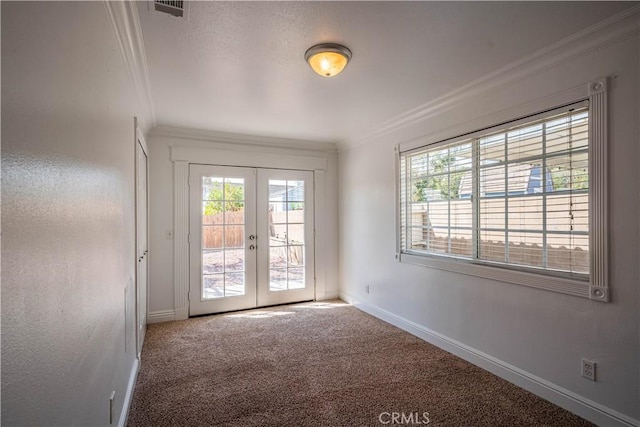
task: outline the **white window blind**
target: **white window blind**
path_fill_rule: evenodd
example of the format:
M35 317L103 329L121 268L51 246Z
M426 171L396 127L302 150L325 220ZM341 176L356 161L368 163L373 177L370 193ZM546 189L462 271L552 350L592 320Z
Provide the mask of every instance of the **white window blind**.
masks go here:
M589 107L586 101L453 139L400 153L400 253L439 257L588 281L590 273L589 172Z

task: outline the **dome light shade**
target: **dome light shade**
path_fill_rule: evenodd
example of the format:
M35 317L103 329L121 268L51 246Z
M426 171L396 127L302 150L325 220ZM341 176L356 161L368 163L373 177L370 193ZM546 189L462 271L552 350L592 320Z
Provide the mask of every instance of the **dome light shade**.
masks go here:
M332 77L340 73L346 66L352 56L351 51L346 47L338 44L330 43L326 43L316 45L308 49L305 54L305 59L316 73L324 77Z

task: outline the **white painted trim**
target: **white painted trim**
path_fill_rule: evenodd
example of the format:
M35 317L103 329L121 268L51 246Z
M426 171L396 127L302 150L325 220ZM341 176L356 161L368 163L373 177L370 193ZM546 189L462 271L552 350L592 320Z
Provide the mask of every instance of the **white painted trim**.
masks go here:
M241 144L246 147L266 147L290 149L300 151L311 151L329 153L337 152L336 143L326 142L301 140L297 140L249 135L227 133L214 131L165 126L156 126L150 131L150 135L157 137L165 137L177 139L194 140L223 144Z
M159 310L161 311L150 312L147 317L148 324L152 324L166 322L175 320L175 310Z
M221 149L210 148L177 146L171 146L171 160L175 162L188 162L194 164L200 164L265 168L299 170L326 170L327 164L327 159L325 155L321 155L320 157L308 155L293 155L287 154L262 152L257 150L253 151L219 150Z
M325 197L326 193L325 174L325 170L316 170L314 173L314 231L315 253L315 260L314 264L315 272L315 300L321 300L325 299L326 293L326 261L327 249L326 238L327 234L326 225L326 208Z
M147 142L146 144L146 139L142 130L136 118L136 137L138 142L141 146L145 154L149 157L149 150Z
M608 284L608 217L607 213L609 208L608 197L608 174L607 170L608 154L608 112L607 103L608 79L604 77L589 83L589 89L590 109L589 114L589 229L590 255L590 291L589 295L591 299L608 302L610 298Z
M104 3L118 43L120 51L135 88L142 111L141 117L143 130L147 131L156 125L147 61L137 7L137 2L125 1L113 1L105 0Z
M188 298L189 290L189 242L188 242L189 230L189 163L185 161L174 161L174 298L175 320L184 320L188 318L189 308L189 302Z
M135 388L137 377L139 370L139 362L137 358L134 358L134 363L131 370L126 392L123 402L122 408L118 424L119 427L123 427L127 425L129 411L132 400L133 394Z
M398 258L401 262L410 264L423 266L497 281L540 289L586 298L590 298L590 282L516 270L517 266L494 267L486 265L482 262L476 264L467 260L445 257L439 257L424 255L413 255L409 253L400 253Z
M146 238L146 245L147 250L143 256L147 256L149 245L149 169L148 165L149 157L149 150L137 117L134 117L135 136L134 163L135 225L134 253L135 271L135 297L136 305L135 309L136 313L136 353L138 358L140 358L146 332L146 325L149 318L144 318L145 326L142 332L140 330L142 306L146 317L148 313L149 278L148 257L146 263L146 279L145 300L141 302L140 269L138 246L140 242L139 217L140 219L139 202L140 195L138 191L139 183L139 172L138 155L140 149L147 159L145 163L146 168L145 172L146 192L146 230L145 234Z
M175 320L184 320L188 318L189 316L189 309L188 307L186 308L175 309Z
M640 421L591 400L485 353L423 326L381 308L357 300L349 294L341 292L340 299L373 316L397 327L494 374L590 421L599 425L614 426L636 427L640 426Z
M568 37L507 65L424 104L382 123L371 132L362 138L351 143L341 143L338 151L345 151L370 142L382 136L437 116L478 96L485 96L498 87L510 85L534 75L539 74L558 65L590 54L607 46L621 42L637 35L640 31L640 25L638 17L640 13L640 5L637 5Z

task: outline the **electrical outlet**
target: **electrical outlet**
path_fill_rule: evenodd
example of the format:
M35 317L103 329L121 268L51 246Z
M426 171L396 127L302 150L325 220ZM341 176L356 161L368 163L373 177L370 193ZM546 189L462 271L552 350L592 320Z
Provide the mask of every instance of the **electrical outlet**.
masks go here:
M365 291L368 295L370 292L370 285L366 285L365 287Z
M114 419L113 417L114 405L115 391L112 391L111 395L109 399L109 423L110 425L113 424Z
M173 239L174 235L173 236L173 231L171 230L166 230L165 235L166 239Z
M581 373L583 377L587 379L592 381L596 381L596 362L587 360L587 359L582 358L581 361Z

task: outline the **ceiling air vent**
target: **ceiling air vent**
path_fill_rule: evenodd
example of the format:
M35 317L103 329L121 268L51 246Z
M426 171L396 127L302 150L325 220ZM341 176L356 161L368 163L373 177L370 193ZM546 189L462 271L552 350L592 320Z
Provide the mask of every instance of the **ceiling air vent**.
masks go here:
M185 17L186 13L187 1L179 0L154 0L154 7L155 11L166 13L178 17Z

